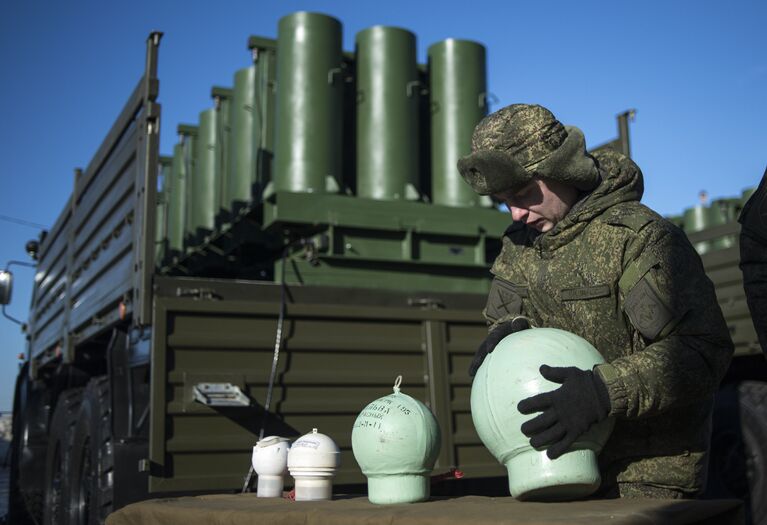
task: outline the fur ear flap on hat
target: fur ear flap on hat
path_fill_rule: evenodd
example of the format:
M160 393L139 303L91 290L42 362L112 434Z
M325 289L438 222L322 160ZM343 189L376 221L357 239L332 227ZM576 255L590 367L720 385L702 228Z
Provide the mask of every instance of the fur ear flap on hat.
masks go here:
M461 175L474 191L480 195L490 195L522 187L532 179L533 173L529 172L517 162L506 151L492 150L481 150L458 159L458 168Z
M558 181L584 191L591 191L600 183L601 177L593 158L586 153L584 135L576 126L565 126L567 136L562 144L543 160L526 168L521 165L506 151L488 149L476 151L458 160L458 168L464 180L480 195L489 195L520 189L535 176Z
M552 179L577 188L582 191L592 191L600 182L601 178L597 167L592 157L586 153L584 136L581 130L573 126L564 126L568 134L562 145L546 158L537 164L528 168L544 179Z

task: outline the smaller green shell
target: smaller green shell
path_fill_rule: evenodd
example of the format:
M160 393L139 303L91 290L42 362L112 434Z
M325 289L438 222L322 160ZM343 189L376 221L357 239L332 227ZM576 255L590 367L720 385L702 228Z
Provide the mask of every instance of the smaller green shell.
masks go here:
M426 405L399 390L400 375L395 384L394 393L376 400L367 405L357 417L352 432L352 447L355 458L368 479L368 495L371 502L380 504L405 503L428 500L430 483L429 477L440 450L441 435L437 420Z

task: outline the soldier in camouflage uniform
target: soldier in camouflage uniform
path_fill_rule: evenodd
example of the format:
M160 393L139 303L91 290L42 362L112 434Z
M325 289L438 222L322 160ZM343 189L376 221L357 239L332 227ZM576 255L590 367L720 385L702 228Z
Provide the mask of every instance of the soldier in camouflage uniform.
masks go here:
M739 221L742 225L740 237L740 265L743 275L744 287L751 316L762 350L767 356L767 169L758 188L745 205L739 217Z
M459 160L459 172L477 193L506 201L514 221L504 234L503 248L492 268L494 278L484 314L491 331L477 352L469 374L473 376L482 361L502 337L525 326L528 319L533 326L561 328L587 339L608 361L586 372L573 367L541 367L542 376L563 386L553 391L523 400L518 405L520 412L539 415L521 426L533 446L546 450L551 459L558 457L591 425L608 417L616 418L615 430L599 457L603 484L598 494L603 497L693 497L705 484L713 396L729 364L734 348L710 281L706 276L699 257L680 230L639 202L643 192L642 172L630 159L613 150L586 154L583 133L575 127L564 127L546 108L516 103L481 120L474 132L471 154Z

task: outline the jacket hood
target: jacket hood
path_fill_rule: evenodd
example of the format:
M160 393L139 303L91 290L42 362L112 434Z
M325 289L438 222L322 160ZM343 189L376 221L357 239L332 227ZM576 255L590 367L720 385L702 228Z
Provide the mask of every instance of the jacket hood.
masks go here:
M644 189L643 176L639 167L631 159L616 151L610 150L602 150L591 154L595 159L602 179L599 185L592 191L586 194L575 204L564 218L546 233L538 235L534 242L543 250L554 250L568 243L583 231L590 221L597 217L613 206L624 202L641 200Z

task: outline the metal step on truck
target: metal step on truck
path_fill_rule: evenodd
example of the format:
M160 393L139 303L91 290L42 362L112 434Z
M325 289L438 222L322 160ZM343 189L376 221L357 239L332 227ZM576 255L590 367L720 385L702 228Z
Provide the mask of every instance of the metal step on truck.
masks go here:
M402 374L409 393L431 407L443 431L437 470L461 469L466 477L436 489L434 493L503 493L505 472L483 446L470 421L468 364L487 330L481 314L490 282L488 270L510 218L464 185L454 165L469 150L472 128L487 112L485 48L476 42L448 39L429 46L427 65L416 62L415 35L403 29L376 26L357 33L355 54L341 50L341 23L329 16L299 12L280 19L277 39L250 37L251 66L235 72L232 87L213 87L211 105L194 125L180 125L172 157L159 155L160 112L157 61L161 33L152 33L147 40L145 71L88 167L76 171L73 191L54 227L26 246L37 268L31 311L23 327L29 343L15 389L11 459L10 523L101 524L112 510L155 496L243 491L252 446L263 434L296 437L315 428L337 440L343 457L336 484L354 488L365 482L351 454L350 432L358 412L370 401L388 392L395 377ZM767 374L745 303L737 262L737 228L731 220L716 230L734 243L703 255L739 349L717 407L710 496L749 498L755 523L767 523L765 476ZM621 116L621 139L609 145L628 150L626 115ZM11 273L2 272L2 303L10 301ZM712 242L704 228L695 242Z

